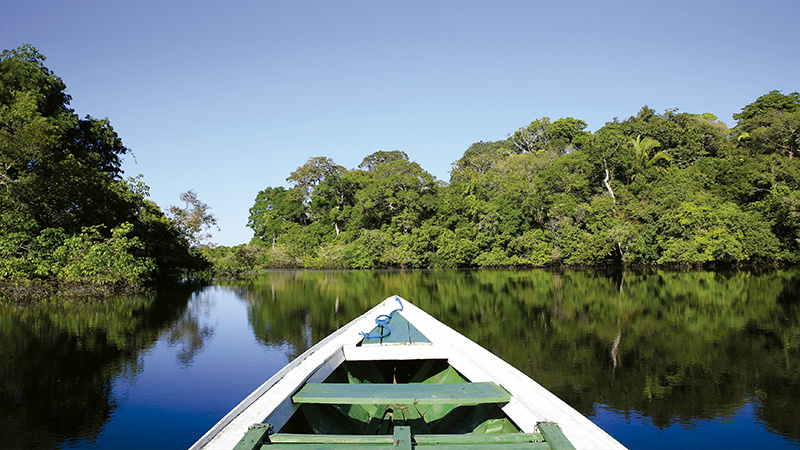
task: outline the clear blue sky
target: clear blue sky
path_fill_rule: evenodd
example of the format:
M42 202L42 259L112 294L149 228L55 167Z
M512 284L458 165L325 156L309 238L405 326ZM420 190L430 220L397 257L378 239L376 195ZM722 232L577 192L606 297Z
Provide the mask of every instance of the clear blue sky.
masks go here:
M3 3L0 39L3 50L31 42L47 57L45 64L65 81L76 113L108 119L134 155L124 159L125 176L143 175L152 197L163 209L179 202L179 193L193 188L218 218L222 229L212 239L221 246L245 243L253 236L245 224L257 192L269 186L287 186L286 177L310 157L326 156L350 170L366 156L378 150L401 150L439 179L448 181L451 166L473 142L504 139L508 134L538 118L575 117L586 121L593 132L615 117L626 119L646 105L660 112L670 108L693 113L711 112L731 127L733 114L773 88L788 93L800 90L800 0L719 1L439 1L435 0L307 1L193 1L24 0Z

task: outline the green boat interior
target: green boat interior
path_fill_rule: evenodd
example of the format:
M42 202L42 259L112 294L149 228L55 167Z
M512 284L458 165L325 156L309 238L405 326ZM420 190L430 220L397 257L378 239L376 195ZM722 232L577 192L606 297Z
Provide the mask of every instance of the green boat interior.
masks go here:
M540 433L524 433L501 409L512 397L507 391L493 382L471 382L443 359L414 360L347 361L338 366L322 383L307 383L292 396L292 402L300 407L278 431L268 424L255 424L236 446L236 450L267 450L267 446L299 450L343 448L412 450L418 448L454 449L461 448L524 449L574 449L556 424L544 422L536 425ZM401 315L393 313L390 317L391 333L380 324L358 345L430 342L427 338Z
M292 400L302 405L280 432L296 433L374 435L392 434L395 426L409 426L413 434L518 433L519 429L502 411L497 402L506 403L511 397L497 385L484 383L476 384L470 383L444 360L390 361L344 362L323 383L306 385ZM304 398L305 394L322 391L316 398ZM451 394L446 388L459 385L464 386Z
M280 430L274 430L268 425L252 427L237 446L236 450L276 447L298 450L333 448L356 448L360 449L471 448L526 449L573 449L556 424L539 424L540 433L523 433L500 408L511 399L509 393L494 383L471 383L444 360L385 361L351 361L343 363L322 383L308 383L291 398L300 407Z

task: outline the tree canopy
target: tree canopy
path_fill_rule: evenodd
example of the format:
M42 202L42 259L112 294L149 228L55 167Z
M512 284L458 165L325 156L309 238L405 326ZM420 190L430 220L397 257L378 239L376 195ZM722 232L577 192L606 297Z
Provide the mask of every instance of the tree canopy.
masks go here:
M182 268L203 266L202 259L191 251L192 223L168 219L155 203L147 199L149 188L138 178L122 179L121 157L129 152L107 118L79 117L69 106L71 99L62 80L44 65L45 57L33 46L25 45L19 48L4 51L0 57L0 281L41 280L98 284L139 284L155 277L170 274Z
M572 117L537 119L500 140L473 143L453 165L449 183L437 180L401 151L379 151L365 157L357 169L347 170L325 157L315 157L288 177L294 188L270 187L259 193L248 224L255 231L254 245L268 244L262 263L311 267L479 267L573 265L727 265L796 263L800 258L800 158L796 157L800 127L800 95L772 91L742 108L732 129L710 114L683 113L673 109L659 113L646 106L626 120L615 119L593 133L585 130L586 122ZM265 211L263 198L273 198L272 206ZM300 200L287 205L280 196Z

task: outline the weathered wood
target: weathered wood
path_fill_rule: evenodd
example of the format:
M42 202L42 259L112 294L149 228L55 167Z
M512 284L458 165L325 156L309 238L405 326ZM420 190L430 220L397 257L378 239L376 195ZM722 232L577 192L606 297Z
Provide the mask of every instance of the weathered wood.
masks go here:
M277 433L270 436L269 439L272 444L301 444L306 443L311 444L315 443L336 444L383 444L392 445L392 435L330 435L308 434Z
M429 375L429 373L437 360L430 359L425 361L418 371L411 377L410 382L413 383L419 383L424 381Z
M552 450L575 450L575 448L571 442L567 439L558 425L551 422L540 422L537 426L540 432L545 438L548 444Z
M344 450L394 450L391 442L384 444L340 444L318 443L311 443L291 444L283 445L279 444L263 446L261 450L272 450L272 448L279 450L282 448L289 450L335 450L339 449Z
M540 442L544 441L544 437L538 433L504 433L502 434L435 434L415 435L415 440L417 444L422 445L445 444L494 444L523 443Z
M258 425L251 426L239 442L235 445L234 450L255 450L259 448L264 440L265 436L268 434L270 427L264 424L256 424Z
M272 445L278 445L277 449L284 448L298 450L338 449L344 450L351 449L365 450L412 449L450 450L463 449L471 449L480 450L488 448L492 450L551 450L547 443L530 440L531 436L535 437L541 435L523 435L522 439L508 438L503 435L425 435L423 439L419 435L412 437L397 432L408 427L396 427L394 435L370 436L314 435L276 434L270 437ZM260 450L267 450L272 446L265 446Z
M465 444L461 443L457 444L416 445L415 449L423 450L427 449L434 450L462 450L467 449L482 450L486 449L493 450L550 450L546 443L542 442L531 442L529 443L514 443L496 444L486 447L487 443L471 444Z
M415 432L415 434L431 434L427 424L420 414L415 405L405 405L397 408L393 411L395 415L399 412L408 424Z
M488 403L507 403L511 397L506 390L491 381L481 383L423 384L363 384L329 383L308 383L296 394L292 398L295 403L346 404L398 404L402 405L419 404L447 404L474 405Z
M377 434L382 424L383 419L386 414L388 410L390 405L386 404L382 405L379 405L374 416L370 420L367 425L365 432L366 435L372 435Z
M417 445L455 444L496 444L542 442L545 438L539 433L510 433L508 434L466 434L454 435L448 434L426 435L415 435L413 439ZM375 436L359 435L326 435L308 434L276 433L269 437L270 443L277 444L325 443L332 444L392 444L393 435L379 435Z
M407 426L399 426L394 428L393 443L393 450L412 450L411 428Z

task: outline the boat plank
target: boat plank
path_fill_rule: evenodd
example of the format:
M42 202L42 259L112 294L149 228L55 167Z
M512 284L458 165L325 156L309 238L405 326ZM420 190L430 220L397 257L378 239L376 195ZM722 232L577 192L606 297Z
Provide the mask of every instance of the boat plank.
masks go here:
M352 449L365 450L392 450L393 448L392 443L384 444L345 444L315 443L304 443L302 444L291 444L284 446L279 444L263 445L260 450L272 450L274 445L280 445L276 449L284 448L294 450L335 450L339 449L344 450Z
M272 444L313 444L318 443L322 444L326 443L331 445L336 444L386 444L391 445L393 437L392 435L332 435L310 434L277 433L270 436L269 439Z
M550 450L551 446L544 441L542 434L532 433L523 434L517 433L506 434L426 435L416 434L412 440L416 444L414 448L463 448L467 446L478 448L483 445L491 445L493 449L502 450L525 449L533 449ZM367 436L361 435L328 435L277 433L269 437L270 442L275 445L280 444L293 444L291 448L296 449L336 448L347 448L352 445L360 449L367 448L389 448L393 443L394 436L390 435Z
M270 429L268 426L254 426L249 428L245 435L237 444L234 448L234 450L254 450L260 447L262 442Z
M545 438L548 443L553 450L575 450L575 448L569 440L565 436L557 424L549 422L542 422L537 425L541 433Z
M511 397L503 388L492 382L484 383L421 384L360 384L356 385L343 383L308 383L292 398L295 403L349 404L449 404L472 405L488 403L507 403Z
M422 450L426 449L437 450L457 450L470 449L481 450L486 449L487 443L469 444L435 444L431 445L423 444L413 444L407 447L394 447L392 443L386 444L341 444L319 443L310 443L306 444L289 444L284 448L295 450L356 450L372 450L417 449ZM529 442L527 443L490 444L492 450L553 450L546 442ZM270 450L273 445L263 445L260 450Z
M497 434L429 434L423 435L419 434L415 435L416 443L422 445L445 444L497 444L542 442L544 438L540 433L499 433Z
M393 443L393 450L412 450L411 428L408 426L399 426L394 428Z

